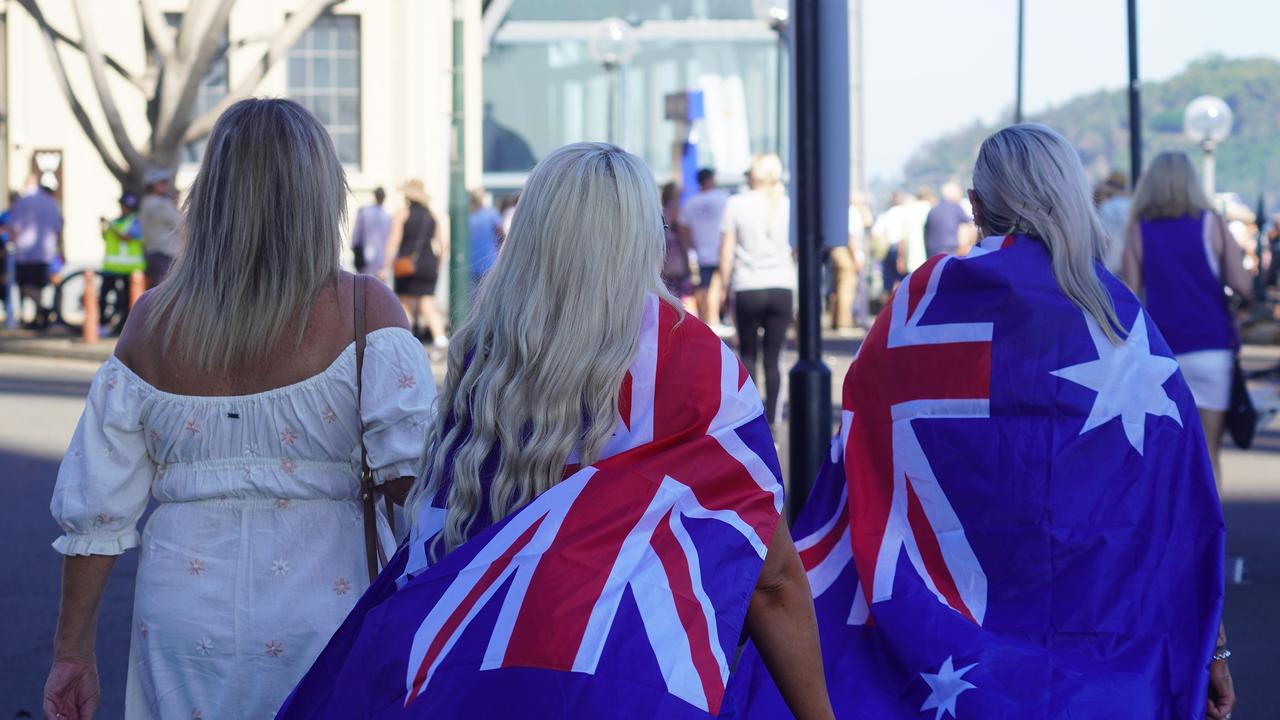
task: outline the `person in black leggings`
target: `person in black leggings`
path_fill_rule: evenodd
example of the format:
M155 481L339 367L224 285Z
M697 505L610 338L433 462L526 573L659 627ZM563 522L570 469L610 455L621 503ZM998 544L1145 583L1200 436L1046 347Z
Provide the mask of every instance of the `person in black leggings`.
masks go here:
M781 382L780 357L792 315L792 294L789 289L773 288L769 289L738 291L735 296L736 320L739 343L739 354L754 382L757 382L757 357L763 350L764 376L764 396L767 419L771 425L776 416ZM758 335L763 329L763 339Z
M777 416L781 386L780 355L792 317L792 298L796 277L789 235L789 202L781 181L782 165L776 155L761 155L753 160L748 177L749 190L728 199L722 221L721 272L725 274L733 294L740 356L754 382L757 378L757 361L763 349L765 411L770 425Z

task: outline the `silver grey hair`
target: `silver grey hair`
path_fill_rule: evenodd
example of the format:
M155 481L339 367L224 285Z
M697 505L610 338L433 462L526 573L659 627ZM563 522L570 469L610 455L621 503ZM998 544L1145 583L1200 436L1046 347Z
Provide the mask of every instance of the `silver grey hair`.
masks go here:
M1096 321L1112 342L1119 343L1125 333L1115 311L1112 299L1099 277L1094 262L1104 255L1109 239L1095 211L1088 180L1075 148L1061 135L1043 124L1020 124L1004 128L983 141L973 173L973 187L981 204L983 229L987 235L1026 234L1042 240L1050 252L1054 276L1062 293Z
M411 517L448 482L445 526L439 539L447 552L464 542L486 503L495 522L562 480L567 460L576 447L581 465L594 463L616 426L619 387L638 350L638 335L646 296L653 293L679 310L679 303L666 291L659 274L665 248L660 203L652 173L639 158L607 143L576 143L553 151L532 170L497 262L483 280L468 318L451 338L447 373L425 449L426 467L420 472L409 502ZM496 468L485 498L481 468L495 459Z
M246 99L234 104L215 122L198 175L185 203L181 250L169 276L152 294L149 322L153 332L163 324L163 345L204 370L242 368L262 359L287 329L295 329L299 343L314 299L323 284L336 281L339 273L340 229L345 224L347 188L345 173L324 127L303 106L286 99Z

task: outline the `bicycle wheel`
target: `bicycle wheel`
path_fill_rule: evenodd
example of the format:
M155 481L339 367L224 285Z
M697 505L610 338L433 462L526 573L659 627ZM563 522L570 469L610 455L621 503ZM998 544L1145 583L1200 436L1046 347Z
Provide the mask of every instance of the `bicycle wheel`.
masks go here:
M84 299L86 290L96 292L96 288L87 289L83 270L63 276L59 283L54 288L54 296L52 305L53 321L62 324L74 332L78 332L82 328L84 320Z

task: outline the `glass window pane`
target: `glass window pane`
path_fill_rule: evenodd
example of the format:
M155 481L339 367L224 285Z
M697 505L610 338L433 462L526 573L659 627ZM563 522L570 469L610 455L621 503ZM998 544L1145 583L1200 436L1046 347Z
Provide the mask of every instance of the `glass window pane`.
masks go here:
M337 64L337 74L336 87L347 90L358 89L359 85L358 72L359 67L357 59L340 59Z
M289 95L309 109L330 132L341 160L348 164L358 164L360 160L360 112L359 17L351 15L322 15L304 35L303 40L289 53L287 82Z
M331 58L326 57L317 59L312 65L313 72L312 83L317 88L327 88L331 87L333 83L332 72L333 62Z
M339 125L353 128L359 124L359 100L354 96L343 96L338 98L337 102L338 112L337 124Z
M310 85L307 75L308 59L295 55L291 55L288 60L287 69L287 83L290 88L298 88L305 87Z

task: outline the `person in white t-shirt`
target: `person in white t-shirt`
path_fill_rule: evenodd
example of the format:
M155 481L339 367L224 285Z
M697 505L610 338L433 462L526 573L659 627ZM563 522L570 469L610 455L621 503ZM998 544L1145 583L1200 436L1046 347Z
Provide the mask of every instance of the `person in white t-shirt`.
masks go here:
M782 180L782 165L776 154L759 155L753 160L748 177L749 190L728 199L722 223L721 272L733 296L740 356L753 380L757 379L757 358L763 363L766 415L770 425L777 418L781 385L780 356L792 318L793 298L797 280L790 239L790 205Z
M715 171L711 168L702 168L697 174L699 192L687 200L680 211L679 220L679 231L686 236L685 244L693 247L699 269L699 283L695 291L695 299L700 317L706 323L714 327L721 323L720 313L725 291L723 277L720 271L721 223L729 196L728 191L715 187Z

